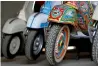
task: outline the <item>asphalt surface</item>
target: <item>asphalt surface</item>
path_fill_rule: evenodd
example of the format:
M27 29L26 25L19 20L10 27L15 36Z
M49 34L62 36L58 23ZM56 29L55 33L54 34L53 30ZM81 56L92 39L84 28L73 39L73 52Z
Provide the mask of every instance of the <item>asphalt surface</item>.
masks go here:
M7 59L3 57L1 59L1 66L51 66L46 59L44 54L43 54L35 61L30 61L24 56L18 56L15 58L11 60L9 59ZM77 60L74 58L68 58L70 59L65 59L59 64L58 65L59 66L98 66L98 65L96 65L92 60L91 62L90 58L81 58L78 60ZM57 65L56 65L56 66L57 66Z

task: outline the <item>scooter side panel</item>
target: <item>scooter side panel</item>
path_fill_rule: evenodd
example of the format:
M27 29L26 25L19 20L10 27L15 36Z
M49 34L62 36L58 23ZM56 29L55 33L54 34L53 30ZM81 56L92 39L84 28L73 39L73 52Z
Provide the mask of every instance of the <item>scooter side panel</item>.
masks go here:
M26 27L26 22L22 20L17 18L18 19L8 19L3 28L3 32L2 30L3 33L11 34L19 32L24 31L24 30Z

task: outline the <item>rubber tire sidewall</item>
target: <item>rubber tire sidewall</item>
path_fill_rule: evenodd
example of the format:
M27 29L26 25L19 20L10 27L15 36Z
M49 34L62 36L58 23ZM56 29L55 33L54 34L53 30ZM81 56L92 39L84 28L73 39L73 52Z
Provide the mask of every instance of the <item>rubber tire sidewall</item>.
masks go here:
M28 60L36 60L40 55L42 51L42 48L41 51L36 55L33 53L33 42L34 42L35 38L37 36L37 34L40 34L40 31L39 30L30 30L28 36L27 36L27 41L25 46L25 54ZM44 32L42 31L42 33ZM44 40L44 38L43 39ZM43 35L43 34L42 35ZM43 42L44 42L44 41ZM43 48L43 47L42 47Z
M4 56L5 57L9 59L13 59L14 58L19 54L21 49L23 49L20 47L24 45L22 45L23 43L23 41L21 40L23 40L20 34L21 33L16 33L18 34L5 35L4 39L3 40L2 48L2 52ZM11 40L15 37L17 37L15 36L19 37L20 41L20 46L18 50L15 54L11 54L9 50Z
M96 62L98 65L98 28L97 31L94 37L94 39L92 47L92 55L94 62ZM96 56L97 54L97 58Z

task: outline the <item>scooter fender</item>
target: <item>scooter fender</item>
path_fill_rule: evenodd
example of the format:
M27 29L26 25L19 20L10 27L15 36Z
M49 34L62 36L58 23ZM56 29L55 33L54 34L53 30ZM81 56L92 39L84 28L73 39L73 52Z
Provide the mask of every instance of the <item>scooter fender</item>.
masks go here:
M93 14L92 19L97 20L98 20L98 4L95 9Z
M70 24L74 26L75 24L76 19L77 21L77 14L76 9L73 8L69 6L65 5L58 5L54 7L51 12L48 19L50 23L51 22L62 23L66 24Z
M47 20L48 16L48 15L41 13L35 13L33 14L29 17L29 18L27 22L27 27L30 28L34 28L35 29L48 27L48 23L49 24Z
M26 22L25 21L18 18L11 18L7 20L3 28L3 31L2 32L7 34L11 34L24 31L24 30L26 27Z

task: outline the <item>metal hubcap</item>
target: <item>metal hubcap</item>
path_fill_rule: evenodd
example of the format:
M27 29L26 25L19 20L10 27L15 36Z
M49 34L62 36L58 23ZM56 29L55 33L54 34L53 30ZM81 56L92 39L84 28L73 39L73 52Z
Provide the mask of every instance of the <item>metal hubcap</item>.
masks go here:
M41 51L43 44L43 36L42 35L38 35L35 39L34 42L34 44L33 49L35 55L36 53L36 55Z
M14 37L11 41L9 50L11 54L16 54L19 49L20 45L20 41L19 37Z
M97 30L96 30L93 32L93 36L95 36ZM98 26L95 26L95 30L96 29L98 28Z

